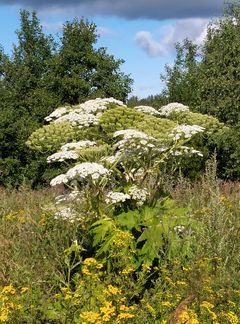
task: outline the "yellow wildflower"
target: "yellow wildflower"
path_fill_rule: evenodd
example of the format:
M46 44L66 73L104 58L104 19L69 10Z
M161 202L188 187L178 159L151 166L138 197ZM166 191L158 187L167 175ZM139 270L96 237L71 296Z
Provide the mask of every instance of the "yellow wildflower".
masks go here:
M105 291L105 293L107 293L109 295L114 295L121 294L121 290L118 288L111 285L108 285L108 287Z
M122 270L122 274L124 275L128 275L134 271L134 268L130 266L126 267L126 268Z
M124 319L128 319L133 318L136 316L134 314L126 313L120 313L117 318L119 320Z
M147 273L151 271L151 267L147 264L142 264L142 271Z
M87 267L83 267L82 269L82 273L88 276L91 276L92 274Z
M89 266L96 266L97 264L97 263L96 259L92 258L86 258L83 262L84 265Z
M217 318L217 316L212 310L215 306L207 301L203 301L200 305L202 308L206 309L212 318L212 320L216 320Z
M229 306L234 307L236 306L236 303L230 300L228 302Z
M96 321L100 319L100 314L95 312L89 311L84 311L86 312L82 312L80 315L80 317L84 320L85 320L89 323L96 323Z
M186 287L187 285L188 284L184 281L178 281L175 283L179 286L181 286Z
M134 311L136 307L134 306L127 306L122 304L121 306L120 304L120 311Z
M234 313L231 311L225 314L225 315L231 324L237 324L239 323L238 318L238 316Z
M10 285L3 287L2 292L0 293L7 295L7 294L11 294L12 295L16 293L16 291L14 287L10 284Z
M168 301L164 301L161 303L163 307L171 308L173 306L172 303L171 303Z
M29 290L29 288L27 287L22 287L21 290L21 294L23 294Z
M178 324L186 324L184 323L193 324L199 324L199 321L198 321L196 313L186 307L185 308L181 313L178 318Z
M203 301L200 306L207 309L211 309L215 307L215 306L207 301Z
M103 321L105 322L109 321L112 316L115 315L115 311L116 307L112 305L112 302L104 301L103 305L105 306L100 307L100 310L103 315L102 318Z

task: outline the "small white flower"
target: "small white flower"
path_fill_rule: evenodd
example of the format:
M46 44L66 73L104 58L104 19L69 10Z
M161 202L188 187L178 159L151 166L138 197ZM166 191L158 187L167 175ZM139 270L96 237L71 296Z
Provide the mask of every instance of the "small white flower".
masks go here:
M62 195L55 197L56 204L59 204L63 202L66 202L79 201L80 196L80 192L78 190L74 190L68 194Z
M70 207L66 207L55 213L54 218L59 220L59 219L71 221L71 222L75 220L76 220L77 216L76 212L73 211Z
M193 149L195 148L184 146L180 146L179 149L171 151L171 153L173 156L190 155L195 154L201 157L203 157L203 155L200 151Z
M49 116L45 117L44 119L49 122L50 121L51 121L56 118L58 118L67 113L68 112L70 111L65 107L60 107L58 108L52 112Z
M61 147L61 151L67 151L73 149L79 149L95 146L96 144L96 142L87 140L81 140L83 141L68 143L66 144Z
M106 176L110 174L110 171L104 167L100 164L93 162L86 162L79 164L68 170L66 174L68 180L72 180L76 178L79 179L84 179L88 177L90 177L94 180L96 180L104 176Z
M120 192L115 192L111 191L107 193L106 197L107 197L105 201L107 202L105 203L110 203L115 204L117 203L126 201L126 200L131 198L129 194L127 194Z
M74 160L78 159L79 155L74 151L60 151L53 154L47 158L47 163L57 162L55 161L61 162L68 159L72 159Z
M60 122L69 121L72 126L76 126L79 128L92 126L90 125L97 125L99 121L99 120L95 115L87 113L79 113L72 111L69 112L69 113L63 116L62 116L54 121L56 123Z
M133 185L133 186L129 188L128 192L132 199L137 201L137 204L139 207L143 205L146 200L148 195L148 191L145 189L141 189L139 188L135 185Z
M64 174L62 174L56 177L51 180L50 185L53 186L60 184L64 184L68 182L68 179L66 175Z
M167 117L171 115L171 113L176 112L176 113L183 112L189 112L189 107L184 105L180 103L175 102L173 103L169 103L168 105L164 106L163 105L159 111L159 114Z
M113 135L113 137L124 136L122 137L126 140L127 139L133 138L146 139L153 138L141 131L133 129L126 129L124 130L116 131Z
M150 106L145 106L141 105L143 106L136 106L133 108L141 112L146 113L157 116L158 115L160 115L160 113L154 108Z
M172 133L168 134L175 140L179 140L180 138L184 138L186 139L190 138L195 134L202 132L206 129L205 128L198 125L187 125L183 124L176 127L172 130Z

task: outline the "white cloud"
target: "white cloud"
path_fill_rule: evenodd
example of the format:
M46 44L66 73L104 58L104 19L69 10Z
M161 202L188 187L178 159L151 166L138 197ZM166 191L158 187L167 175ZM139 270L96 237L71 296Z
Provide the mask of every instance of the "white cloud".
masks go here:
M57 32L61 31L63 27L63 23L61 22L53 22L55 23L51 22L50 22L45 21L41 22L41 24L43 28L44 29L49 32Z
M207 28L209 21L208 19L194 18L190 18L188 19L184 19L176 20L174 23L166 25L158 30L154 34L148 31L141 31L136 34L135 38L137 45L141 48L151 57L162 56L174 50L176 42L182 42L186 38L191 40L198 45L202 45L206 36L207 32ZM155 40L156 36L160 38L159 40ZM159 34L161 34L161 39L159 35Z
M146 31L141 31L137 33L135 38L136 42L140 48L142 48L148 55L152 57L161 56L165 54L166 54L165 48L162 45L162 44L154 40L151 33Z
M115 34L115 31L114 30L103 26L99 26L98 28L97 26L97 33L101 36L111 36Z

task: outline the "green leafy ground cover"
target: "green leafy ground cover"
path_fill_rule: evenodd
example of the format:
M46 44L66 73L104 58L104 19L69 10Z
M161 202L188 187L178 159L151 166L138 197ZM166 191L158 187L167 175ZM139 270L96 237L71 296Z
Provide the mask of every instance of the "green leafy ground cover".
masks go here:
M240 223L239 184L219 182L216 175L217 162L215 155L205 163L209 153L202 150L220 130L224 131L226 127L215 118L189 112L189 108L175 103L158 111L150 107L128 108L114 99L96 99L77 106L63 107L46 118L50 124L34 132L28 140L28 147L36 150L53 166L50 184L53 188L37 191L22 188L18 191L1 190L0 239L0 278L1 282L0 297L0 321L10 323L216 323L238 323L240 291L239 281ZM199 168L199 180L192 183L183 176L183 170L188 170L194 159L207 165L204 172Z

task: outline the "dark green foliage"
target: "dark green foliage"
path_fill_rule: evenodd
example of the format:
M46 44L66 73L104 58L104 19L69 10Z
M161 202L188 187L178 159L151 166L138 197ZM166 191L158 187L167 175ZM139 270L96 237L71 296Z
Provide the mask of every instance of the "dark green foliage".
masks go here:
M223 19L216 21L208 27L207 39L204 45L201 65L199 82L200 96L199 111L206 113L211 114L219 118L219 120L232 125L237 125L240 120L240 41L240 3L239 1L234 4L227 6Z
M221 123L223 122L234 127L235 130L225 129L215 133L209 140L208 148L212 154L216 150L218 161L218 175L223 178L239 179L239 144L237 140L239 132L240 112L240 0L225 5L225 13L221 19L215 20L208 26L207 37L202 48L200 49L190 41L186 40L181 44L176 44L177 56L173 67L166 67L166 73L162 78L168 83L165 92L169 102L177 101L189 106L191 110L217 117ZM176 118L180 123L184 122L189 123L190 113ZM198 49L201 54L198 58Z
M46 36L43 32L36 12L29 13L26 9L20 11L20 28L17 32L18 44L14 45L11 57L5 54L0 46L0 136L1 143L0 150L0 163L1 185L19 185L25 178L33 180L38 177L39 181L46 165L36 155L30 154L25 142L33 131L43 125L44 117L48 115L57 107L65 103L76 104L92 97L114 97L122 100L126 100L132 81L130 77L120 72L120 67L123 62L108 54L104 48L96 49L95 46L98 38L96 25L83 19L65 23L61 40L55 43L52 36ZM45 149L50 150L51 143L44 143Z
M130 86L132 82L129 76L122 74L119 69L124 60L117 60L112 56L107 53L105 48L96 49L95 46L98 36L97 37L96 25L82 19L74 19L73 22L66 22L63 28L63 32L60 47L51 64L52 72L49 76L49 86L54 93L60 98L61 103L66 103L75 104L85 101L90 98L103 97L113 97L117 99L125 101L128 94L131 90Z
M167 98L168 102L178 102L183 104L188 105L193 109L198 105L200 99L198 90L199 70L199 64L197 60L198 56L198 47L189 40L185 39L182 44L178 43L176 45L176 59L173 66L165 65L165 74L161 76L161 80L166 81L167 87L164 92L164 93Z
M168 99L165 93L161 93L163 94L153 95L151 95L146 98L139 99L137 96L133 96L131 97L127 100L127 104L129 107L133 107L142 105L149 106L156 108L159 108L167 104L168 103Z
M129 128L132 129L136 129L144 132L147 134L152 136L156 138L163 138L176 126L175 122L167 119L159 118L138 111L130 108L122 107L106 110L101 117L100 122L101 127L108 137L112 139L112 135L115 131Z

